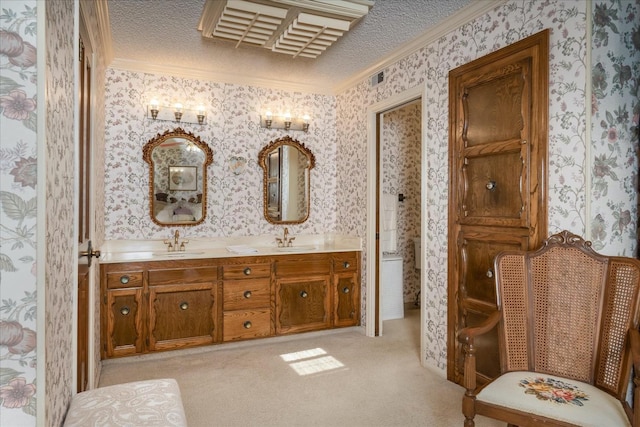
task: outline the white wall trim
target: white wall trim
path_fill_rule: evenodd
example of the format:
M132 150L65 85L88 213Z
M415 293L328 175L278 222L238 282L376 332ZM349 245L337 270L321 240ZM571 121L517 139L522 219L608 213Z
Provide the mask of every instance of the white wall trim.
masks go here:
M37 316L36 321L36 351L38 362L36 368L36 426L41 427L46 426L46 363L47 359L46 346L46 289L45 285L46 265L46 185L47 181L46 142L46 100L43 96L46 92L46 8L43 3L42 7L37 7L37 54L37 93L40 100L37 104L37 133L36 137L37 145L37 188L36 263Z
M334 94L339 94L385 68L412 54L421 48L429 45L444 35L461 26L483 15L506 2L508 0L485 0L483 1L474 1L436 26L430 29L414 40L394 50L393 54L370 66L340 83L332 88Z
M102 52L104 56L104 60L106 65L110 64L113 59L113 52L111 28L110 23L108 9L108 4L107 0L84 0L87 1L95 1L95 9L98 22L97 35L99 37L101 44L95 43L95 39L91 38L92 46L102 46ZM91 21L85 18L85 22L89 22ZM94 35L91 30L91 35Z
M592 109L590 105L592 98L592 68L591 64L592 60L592 13L593 7L592 0L587 0L586 21L586 34L585 75L585 170L585 234L584 238L587 240L592 240L592 225L591 218L592 214L591 210L592 202L592 176L591 172L592 168L591 156L592 138Z
M366 275L366 312L365 319L366 325L365 332L367 336L375 336L375 325L376 313L380 308L376 306L375 299L376 265L382 254L376 252L376 208L380 195L376 190L376 170L381 168L381 160L376 158L376 139L377 135L376 118L379 113L386 112L421 97L422 101L423 121L426 108L426 85L419 85L374 104L367 108L367 203L366 252L367 256ZM423 169L426 164L426 126L421 126L421 153ZM423 305L421 309L421 361L425 360L424 337ZM422 174L421 207L426 196L425 174ZM425 276L421 274L420 287L422 296L424 295L425 281ZM380 319L379 329L382 333L382 323ZM422 235L421 240L425 240Z

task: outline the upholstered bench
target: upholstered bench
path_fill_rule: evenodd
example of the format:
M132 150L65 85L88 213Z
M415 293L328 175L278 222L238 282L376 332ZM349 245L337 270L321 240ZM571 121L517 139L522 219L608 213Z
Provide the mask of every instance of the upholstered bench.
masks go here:
M88 427L109 426L128 427L151 426L187 426L179 388L177 382L173 379L152 380L133 382L98 388L79 393L72 400L65 422L64 427Z

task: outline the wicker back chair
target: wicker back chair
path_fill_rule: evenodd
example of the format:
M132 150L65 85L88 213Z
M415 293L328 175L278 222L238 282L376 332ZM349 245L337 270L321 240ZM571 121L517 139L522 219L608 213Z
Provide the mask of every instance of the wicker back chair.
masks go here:
M482 325L461 330L457 336L464 349L464 385L466 389L462 406L466 427L474 426L474 415L479 414L520 426L548 425L553 426L640 426L640 334L638 330L639 314L640 261L631 258L602 256L593 250L590 242L565 231L548 238L537 251L503 252L496 257L495 264L498 310ZM475 353L474 338L498 325L501 375L482 387L476 387ZM635 414L627 399L632 399ZM634 375L631 388L630 381L632 371Z

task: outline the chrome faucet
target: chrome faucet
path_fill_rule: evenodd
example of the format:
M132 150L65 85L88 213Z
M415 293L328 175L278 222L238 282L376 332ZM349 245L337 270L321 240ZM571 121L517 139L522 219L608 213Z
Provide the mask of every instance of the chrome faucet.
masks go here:
M186 247L185 246L189 241L184 239L181 243L179 240L180 234L178 230L177 229L174 233L173 238L173 242L170 241L172 240L164 240L164 244L166 244L168 252L183 251L185 251Z
M283 238L276 238L277 246L280 247L291 247L292 243L295 238L296 237L287 237L289 236L289 232L287 227L285 227L284 230L284 234Z

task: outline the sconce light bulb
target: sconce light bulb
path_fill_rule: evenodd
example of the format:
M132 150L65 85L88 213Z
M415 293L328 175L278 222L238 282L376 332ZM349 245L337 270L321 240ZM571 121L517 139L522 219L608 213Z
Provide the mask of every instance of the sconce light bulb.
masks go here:
M291 116L290 112L286 112L284 115L284 120L287 121L291 121Z
M183 107L181 103L176 103L175 106L175 111L178 112L182 112L182 109Z
M310 119L310 116L307 114L306 113L303 117L303 119L304 123L308 124Z
M155 109L157 109L157 108L159 104L159 102L155 98L150 101L150 106Z
M267 120L271 120L272 118L272 112L269 110L267 110L265 114L265 116Z

